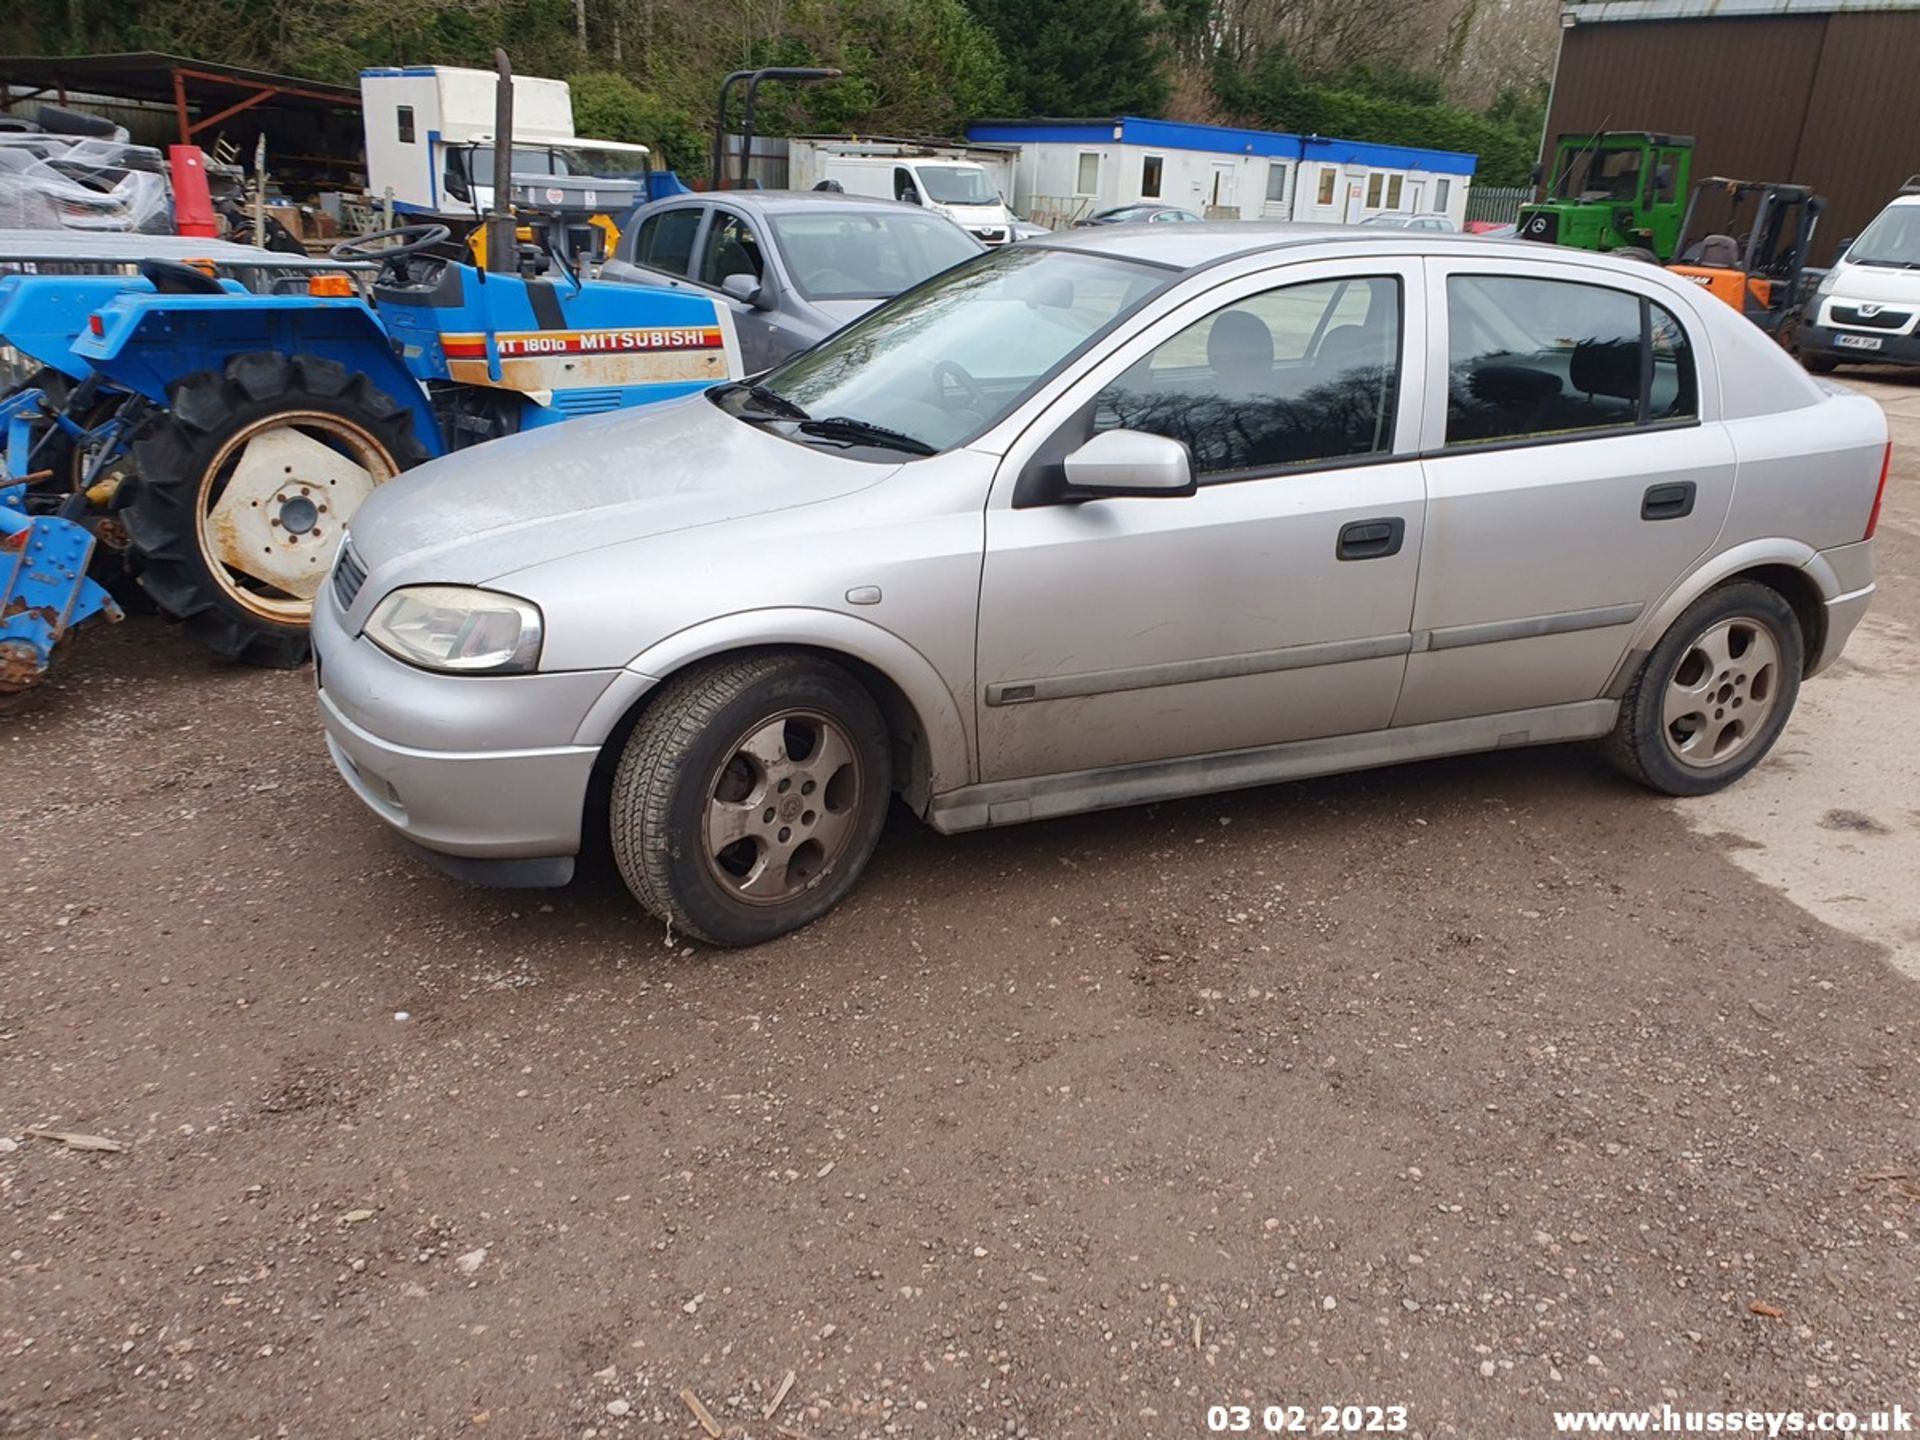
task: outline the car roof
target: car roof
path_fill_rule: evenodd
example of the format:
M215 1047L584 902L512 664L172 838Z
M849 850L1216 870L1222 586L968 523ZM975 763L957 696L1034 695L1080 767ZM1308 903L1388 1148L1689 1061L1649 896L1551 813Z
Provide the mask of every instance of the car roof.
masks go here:
M854 210L909 211L925 213L922 207L886 198L848 194L836 191L729 189L717 192L707 191L667 197L652 203L663 204L672 201L722 201L748 211L767 213L813 210Z
M1189 271L1258 252L1281 253L1310 246L1338 246L1354 255L1457 254L1485 258L1500 256L1533 260L1568 260L1644 266L1644 262L1612 260L1595 252L1572 250L1526 241L1503 242L1465 233L1322 224L1230 221L1202 222L1176 226L1146 224L1093 227L1055 232L1049 237L1026 241L1025 245L1080 250Z

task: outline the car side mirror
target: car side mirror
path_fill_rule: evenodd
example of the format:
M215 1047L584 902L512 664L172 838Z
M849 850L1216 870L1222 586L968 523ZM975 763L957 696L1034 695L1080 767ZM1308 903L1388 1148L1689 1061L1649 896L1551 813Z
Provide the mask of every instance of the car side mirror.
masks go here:
M767 286L756 277L747 273L736 273L726 276L721 283L722 292L729 297L756 310L773 309L773 300Z
M1164 436L1123 429L1100 432L1065 458L1064 469L1070 498L1188 496L1197 492L1189 451L1184 443Z

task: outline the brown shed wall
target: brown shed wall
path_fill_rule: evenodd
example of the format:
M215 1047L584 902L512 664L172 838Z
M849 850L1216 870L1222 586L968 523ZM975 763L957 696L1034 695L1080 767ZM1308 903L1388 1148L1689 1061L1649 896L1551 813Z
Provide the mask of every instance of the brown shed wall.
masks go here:
M1546 136L1605 128L1694 134L1699 143L1693 172L1809 184L1831 201L1813 257L1824 264L1838 239L1856 234L1920 165L1920 11L1580 24L1565 31Z

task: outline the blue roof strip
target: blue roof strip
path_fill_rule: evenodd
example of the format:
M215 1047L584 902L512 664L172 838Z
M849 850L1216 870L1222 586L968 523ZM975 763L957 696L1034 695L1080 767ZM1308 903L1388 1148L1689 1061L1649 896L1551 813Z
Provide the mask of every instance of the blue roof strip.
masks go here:
M1117 142L1152 149L1172 149L1349 164L1447 174L1473 175L1477 167L1477 155L1318 136L1303 137L1289 133L1121 116L1109 121L1075 120L984 121L968 126L968 138L979 142L1104 144Z

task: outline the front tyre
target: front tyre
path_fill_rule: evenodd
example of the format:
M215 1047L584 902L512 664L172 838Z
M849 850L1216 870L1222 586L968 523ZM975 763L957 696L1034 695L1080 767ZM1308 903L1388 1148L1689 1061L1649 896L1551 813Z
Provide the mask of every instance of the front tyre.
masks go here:
M192 375L171 388L168 409L144 426L133 446L134 471L116 493L115 504L129 536L141 584L164 613L182 622L217 654L259 665L289 667L306 659L313 602L351 515L378 485L427 458L407 411L361 375L319 357L259 353L233 357L221 372Z
M1622 699L1619 718L1607 744L1609 757L1622 772L1655 790L1674 796L1702 795L1725 788L1759 763L1785 728L1803 676L1804 637L1794 610L1777 591L1755 582L1734 582L1710 591L1685 610L1651 652Z
M611 841L622 876L643 907L707 943L730 947L757 944L805 925L831 909L852 889L878 841L890 793L889 754L885 720L865 689L836 664L796 656L762 655L709 661L668 682L643 712L620 757L611 796Z

